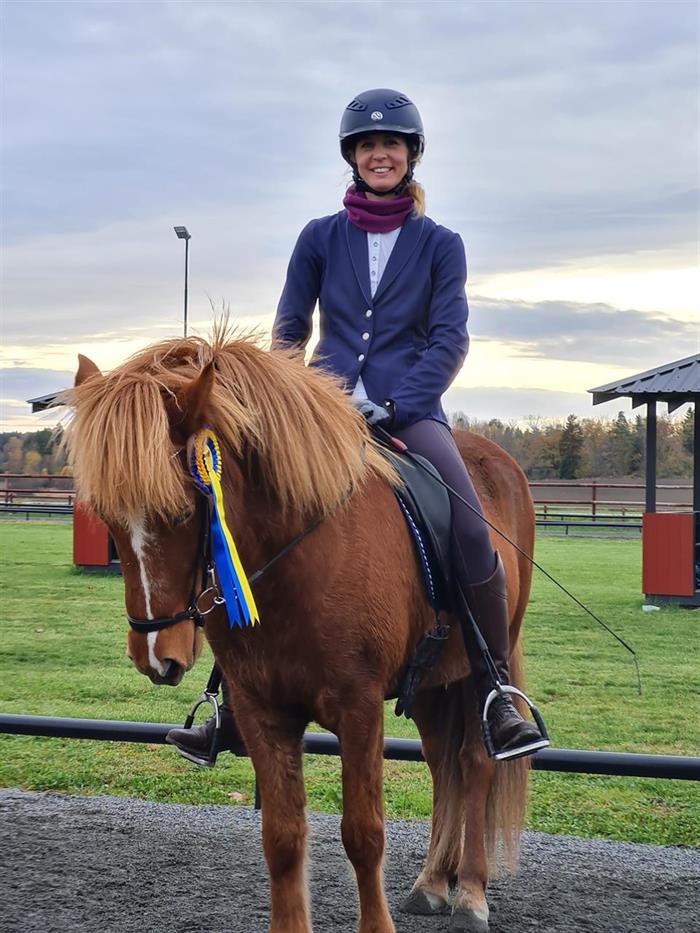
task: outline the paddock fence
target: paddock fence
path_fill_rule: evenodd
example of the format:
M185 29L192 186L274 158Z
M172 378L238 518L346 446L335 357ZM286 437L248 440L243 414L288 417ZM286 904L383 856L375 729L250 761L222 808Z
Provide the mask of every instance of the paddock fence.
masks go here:
M675 756L548 748L536 752L532 757L533 767L538 770L629 777L657 778L700 781L700 757ZM61 718L0 713L0 733L44 737L163 744L168 731L181 725L160 723ZM420 741L411 739L385 738L384 743L384 759L423 762ZM326 755L339 755L338 739L332 734L306 732L304 738L304 750L307 754Z
M72 516L75 497L72 476L55 476L35 474L0 474L0 515L24 515L26 521L32 516Z
M529 484L535 505L537 526L546 529L564 529L564 535L582 530L591 537L597 529L605 533L625 531L629 537L641 534L643 514L645 510L645 486L641 483L626 483L591 481L530 480ZM657 485L659 498L656 504L657 511L686 511L692 508L692 484L666 482Z
M586 481L530 480L529 484L535 506L537 526L546 530L563 529L564 536L581 531L590 536L597 530L607 534L622 531L635 535L641 534L645 484ZM72 516L75 494L70 476L47 476L28 474L2 474L0 478L0 515L24 515L26 521L32 516ZM692 485L679 483L662 483L657 487L661 498L657 503L657 511L687 510L691 508Z
M0 502L0 515L24 515L26 521L30 520L30 516L65 516L67 521L72 520L73 510L73 505L58 504L54 505L46 503L28 503L16 502L12 504L8 504Z

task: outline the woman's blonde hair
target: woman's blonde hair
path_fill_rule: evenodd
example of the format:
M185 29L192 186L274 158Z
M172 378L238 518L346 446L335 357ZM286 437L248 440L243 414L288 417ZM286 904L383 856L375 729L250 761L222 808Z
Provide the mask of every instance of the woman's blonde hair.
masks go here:
M406 188L405 193L406 196L410 196L414 202L414 213L420 217L425 215L425 191L421 184L414 180L412 180Z

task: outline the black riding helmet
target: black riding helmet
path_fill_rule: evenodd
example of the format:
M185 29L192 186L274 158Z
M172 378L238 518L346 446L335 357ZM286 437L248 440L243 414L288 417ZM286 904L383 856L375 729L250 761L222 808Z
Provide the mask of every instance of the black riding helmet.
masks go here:
M417 108L405 94L391 89L371 89L360 94L349 103L342 116L339 135L341 154L353 171L353 179L357 191L369 191L378 195L395 195L403 191L412 179L415 166L423 153L425 144L422 120ZM408 171L400 183L392 191L382 192L375 191L360 178L352 156L358 137L371 132L383 132L396 133L406 137L409 150Z

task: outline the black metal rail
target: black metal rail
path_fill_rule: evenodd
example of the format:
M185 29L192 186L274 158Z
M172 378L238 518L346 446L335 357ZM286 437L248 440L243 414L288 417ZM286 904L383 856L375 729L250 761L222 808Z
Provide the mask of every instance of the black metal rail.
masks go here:
M24 504L16 503L12 504L0 503L0 514L24 514L27 521L30 515L73 515L73 508L71 505L61 504L52 505L47 503L43 504L33 503L28 503Z
M624 529L641 531L641 523L632 521L610 522L596 520L583 522L573 513L573 517L567 520L564 513L559 513L556 520L548 518L537 517L536 525L543 528L565 527L565 535L569 535L569 528L604 529ZM0 503L0 515L23 514L28 522L30 516L73 515L73 507L69 505L29 504L10 504Z
M640 523L634 523L630 522L620 523L598 521L590 522L585 522L573 520L536 520L535 525L544 528L557 527L566 527L565 535L569 535L569 528L606 529L623 529L640 532L642 527Z
M532 755L533 765L538 770L636 777L662 778L700 781L700 758L676 756L624 753L549 748ZM46 717L0 713L0 733L20 735L164 744L166 734L175 724ZM420 741L411 739L386 738L384 742L384 758L393 760L422 761ZM336 736L325 733L305 733L304 748L308 754L339 755L339 745Z
M596 513L586 512L571 512L551 510L547 512L543 511L536 511L536 519L544 521L553 520L578 519L591 521L597 523L598 517L602 520L630 523L641 523L642 519L642 515L636 513L616 514L600 511Z

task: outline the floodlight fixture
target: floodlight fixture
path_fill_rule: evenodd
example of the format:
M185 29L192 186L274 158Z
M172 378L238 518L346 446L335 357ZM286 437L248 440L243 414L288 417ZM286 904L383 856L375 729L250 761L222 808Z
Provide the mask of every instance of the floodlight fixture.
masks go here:
M187 337L187 324L188 302L188 269L189 247L190 234L185 226L174 226L174 231L179 239L185 240L185 271L184 294L184 336Z

